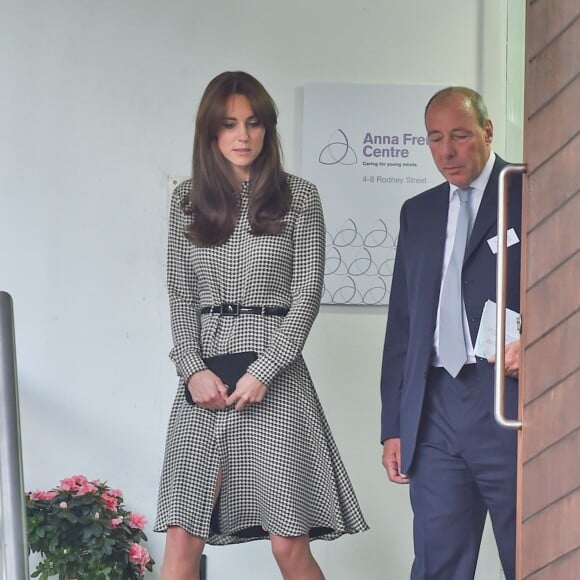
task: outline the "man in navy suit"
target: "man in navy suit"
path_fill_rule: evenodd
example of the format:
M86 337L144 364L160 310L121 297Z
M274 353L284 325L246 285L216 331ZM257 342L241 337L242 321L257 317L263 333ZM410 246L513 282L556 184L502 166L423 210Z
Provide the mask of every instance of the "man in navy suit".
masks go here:
M434 94L424 111L431 156L447 181L406 201L401 209L400 230L392 282L381 375L383 464L392 483L409 484L414 518L413 532L415 556L411 574L411 580L468 580L474 577L485 518L489 512L506 580L515 580L516 433L497 426L493 411L494 361L474 356L474 345L485 301L496 301L496 278L498 175L506 163L490 149L494 130L481 96L469 88L451 87ZM519 312L520 279L521 179L510 185L508 228L508 271L506 307ZM442 297L446 277L455 269L457 273L457 317L464 356L455 370L442 357L451 342ZM513 417L517 411L517 379L519 367L519 341L505 346L506 415ZM461 201L467 196L469 223L462 267L450 268L458 226Z

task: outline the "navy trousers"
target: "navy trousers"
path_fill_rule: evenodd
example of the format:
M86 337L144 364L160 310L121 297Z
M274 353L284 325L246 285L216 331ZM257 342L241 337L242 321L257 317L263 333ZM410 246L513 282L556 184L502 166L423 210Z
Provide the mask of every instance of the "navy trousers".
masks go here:
M418 442L410 472L410 492L414 518L413 526L415 557L410 580L470 580L474 577L485 520L489 512L506 580L515 580L515 531L517 434L498 426L493 416L493 385L489 379L490 373L481 373L475 364L465 366L455 380L444 369L432 368L428 378ZM489 365L484 361L478 364Z

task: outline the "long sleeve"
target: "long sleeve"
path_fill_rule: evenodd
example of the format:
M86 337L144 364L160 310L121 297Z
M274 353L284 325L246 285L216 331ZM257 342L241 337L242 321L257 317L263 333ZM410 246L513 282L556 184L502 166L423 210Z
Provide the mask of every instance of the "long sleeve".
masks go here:
M206 367L201 357L199 342L200 323L198 310L199 302L196 276L192 266L190 255L191 245L184 235L184 229L191 219L184 214L181 208L181 200L186 196L190 186L190 182L183 182L173 192L170 209L167 264L167 284L169 299L171 328L173 339L173 347L170 352L170 358L175 364L178 376L186 383L192 374Z
M396 254L389 302L387 326L383 354L381 378L381 398L382 402L381 425L381 442L386 439L400 436L400 414L401 394L410 332L409 323L408 297L405 266L405 243L406 229L403 206L401 211L400 230Z
M249 372L255 376L265 384L270 384L274 377L300 354L319 310L323 284L325 256L325 229L321 203L317 189L300 179L298 187L306 188L299 207L296 208L297 214L293 235L293 268L291 286L292 301L288 313L274 334L267 349L249 368Z

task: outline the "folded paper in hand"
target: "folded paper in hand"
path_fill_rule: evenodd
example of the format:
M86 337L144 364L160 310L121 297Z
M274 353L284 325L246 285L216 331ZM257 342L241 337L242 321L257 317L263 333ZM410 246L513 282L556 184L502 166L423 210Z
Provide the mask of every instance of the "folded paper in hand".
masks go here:
M495 356L497 331L496 326L496 303L488 299L484 305L482 315L474 349L476 356L486 358ZM520 339L519 327L519 313L506 308L505 339L505 345Z

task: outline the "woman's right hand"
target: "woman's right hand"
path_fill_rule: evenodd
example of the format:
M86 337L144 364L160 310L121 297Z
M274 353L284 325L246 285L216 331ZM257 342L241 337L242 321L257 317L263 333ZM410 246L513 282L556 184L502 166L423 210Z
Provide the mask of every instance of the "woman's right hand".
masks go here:
M222 410L226 407L225 403L228 395L227 389L219 377L208 369L195 372L189 379L187 387L191 395L193 401L199 406L209 410Z

